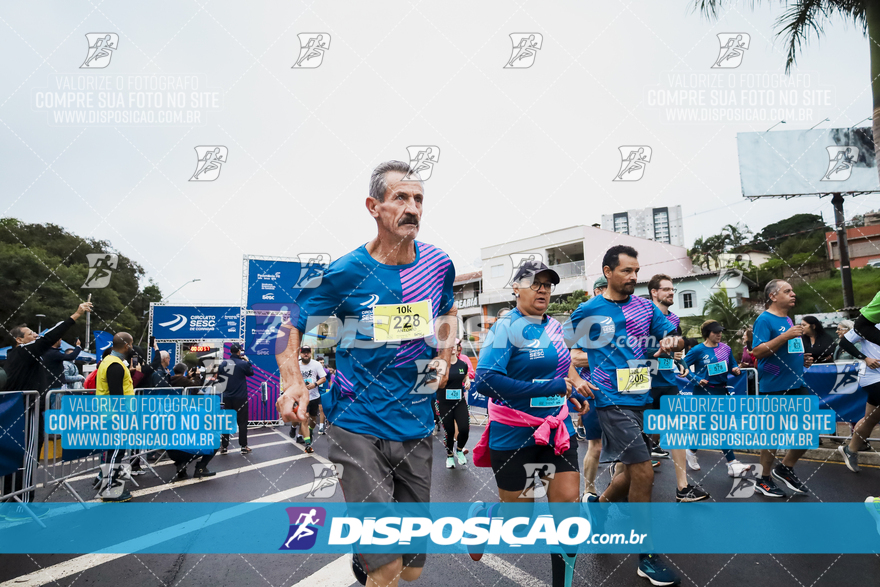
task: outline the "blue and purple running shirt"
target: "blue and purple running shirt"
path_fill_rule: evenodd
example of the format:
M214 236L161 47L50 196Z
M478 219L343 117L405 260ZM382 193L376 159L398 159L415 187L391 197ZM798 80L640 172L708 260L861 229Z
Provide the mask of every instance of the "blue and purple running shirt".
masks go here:
M653 358L647 349L656 347L662 339L677 329L652 302L631 294L625 302L608 301L604 296L597 296L579 305L565 325L566 340L579 340L578 346L588 353L591 382L600 389L595 393L596 407L600 409L614 406L641 408L653 402L649 392L652 381L640 382L635 387L647 388L643 390L619 390L618 381L626 381L629 376L648 376L650 368L646 366L647 360Z
M375 341L374 315L375 307L409 305L418 313L428 311L432 320L449 312L455 303L452 288L455 272L452 262L441 249L415 240L416 260L408 265L385 265L372 258L364 245L331 263L324 272L318 287L302 289L293 304L290 321L300 332L307 333L332 316L339 319L336 361L337 371L330 390L321 396L324 412L330 422L348 431L394 441L418 439L429 436L434 428L432 404L433 395L415 393L420 373L436 353L424 338L389 341Z

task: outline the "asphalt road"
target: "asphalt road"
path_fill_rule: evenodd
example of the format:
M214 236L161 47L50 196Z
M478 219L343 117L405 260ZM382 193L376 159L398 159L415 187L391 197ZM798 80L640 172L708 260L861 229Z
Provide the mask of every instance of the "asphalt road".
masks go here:
M140 554L107 556L54 554L0 555L0 587L27 587L40 585L146 587L188 585L269 585L273 587L341 587L356 584L348 566L348 557L328 554L192 554L170 555ZM313 482L312 465L327 456L328 439L316 436L316 455L307 455L287 437L287 428L251 430L253 453L245 458L235 450L224 456L216 455L209 467L220 475L198 482L170 482L175 467L167 463L156 468L162 479L149 475L139 476L134 501L203 501L244 502L257 499L292 502L303 501L302 496L290 495L290 489ZM682 577L684 585L717 586L764 585L809 587L827 585L877 585L880 580L880 555L781 555L767 554L679 555L665 556ZM550 562L547 554L486 555L479 564L462 555L430 555L422 577L414 584L427 586L470 585L492 586L515 585L534 587L550 584ZM802 460L797 471L811 489L811 495L797 500L834 502L863 501L867 495L880 495L880 469L866 466L858 476L847 471L841 464ZM491 470L468 466L445 470L445 454L439 442L435 442L431 501L489 501L497 497ZM575 585L604 586L649 585L636 575L637 555L580 555L577 562ZM692 474L720 501L731 487L720 452L700 451L702 470ZM671 461L663 460L655 478L654 501L674 501L675 484ZM73 486L86 500L94 496L89 477L73 482ZM46 519L50 531L65 531L62 517ZM64 489L53 491L49 501L70 501ZM759 520L731 520L731 523L756 523L756 532L773 532L772 528L761 528ZM597 486L604 487L610 478L606 467L601 468ZM740 455L742 462L756 462L756 456ZM472 427L472 446L482 428ZM827 536L829 550L834 550L835 536ZM236 536L230 536L230 551L234 551ZM41 490L38 498L45 499L49 490ZM341 500L340 491L331 501ZM756 495L753 500L770 500ZM118 505L123 516L125 504Z

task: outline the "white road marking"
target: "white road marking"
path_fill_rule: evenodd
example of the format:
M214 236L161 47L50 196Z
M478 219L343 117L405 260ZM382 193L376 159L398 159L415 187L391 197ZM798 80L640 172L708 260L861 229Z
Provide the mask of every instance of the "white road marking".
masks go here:
M350 566L351 555L346 554L323 567L321 569L295 584L293 587L347 587L358 584L352 573Z
M548 584L514 566L508 562L498 557L491 554L485 554L480 561L515 583L524 587L549 587Z
M215 476L206 478L198 479L193 478L181 481L171 482L166 483L157 486L131 491L132 497L138 497L152 494L187 486L211 481L220 478L237 475L246 472L302 459L311 455L303 454L285 457L262 463L254 464L243 467L218 472ZM97 498L87 501L91 503L100 502L100 499Z
M207 515L109 547L104 550L113 551L126 550L135 552L200 529L254 511L254 507L244 503L222 511ZM0 587L38 587L81 572L126 556L117 552L108 553L100 552L78 557L2 583ZM277 503L307 493L313 484L309 483L247 502L248 503ZM318 587L312 583L312 587Z

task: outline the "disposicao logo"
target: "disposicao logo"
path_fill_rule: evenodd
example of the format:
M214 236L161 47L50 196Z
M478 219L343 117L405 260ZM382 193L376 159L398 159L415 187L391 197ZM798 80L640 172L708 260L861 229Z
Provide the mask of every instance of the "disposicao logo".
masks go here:
M159 326L164 327L170 327L170 331L177 331L184 327L187 323L187 319L185 316L178 314L174 314L175 319L164 323L160 323Z
M287 539L279 550L309 550L315 545L318 534L318 526L323 527L326 519L326 510L321 507L286 507L290 522L290 527Z

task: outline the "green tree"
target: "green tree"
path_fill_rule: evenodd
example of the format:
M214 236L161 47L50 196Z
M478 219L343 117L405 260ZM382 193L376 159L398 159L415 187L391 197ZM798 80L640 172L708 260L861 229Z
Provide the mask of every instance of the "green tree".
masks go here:
M787 10L776 20L777 36L783 37L787 46L787 54L785 66L786 73L790 73L791 67L795 64L797 55L812 35L821 39L824 26L833 22L838 18L853 23L869 40L869 45L871 68L870 75L873 104L873 138L875 146L880 142L880 74L880 29L880 4L874 0L782 0ZM721 6L733 4L733 0L694 0L694 8L701 11L704 16L715 19ZM880 149L875 148L875 165L880 174ZM751 0L752 7L757 3Z
M740 338L742 330L752 325L760 312L751 306L745 305L736 305L732 299L728 297L726 289L722 288L707 299L703 309L704 318L715 320L721 324L725 330L723 338L735 353L735 358L741 357L742 349Z
M37 313L46 315L41 319L43 327L53 325L69 316L78 304L91 293L94 307L91 317L91 329L111 332L128 331L137 339L146 327L150 302L161 301L161 293L156 285L150 281L142 288L140 284L146 277L142 267L124 255L116 252L108 242L77 236L56 225L27 224L13 218L2 218L0 222L0 289L4 295L0 297L0 332L7 333L15 325L26 323L33 328L37 327ZM118 255L118 265L111 278L108 287L100 289L82 289L88 274L88 257L89 253L114 253ZM71 344L77 337L84 338L84 328L77 326L64 337Z
M737 223L735 224L729 224L723 227L721 233L724 239L725 251L734 250L745 246L748 240L748 237L752 235L752 231L743 223Z
M558 315L567 315L574 311L580 304L590 299L590 296L583 290L574 290L571 294L548 305L547 314L555 316Z

